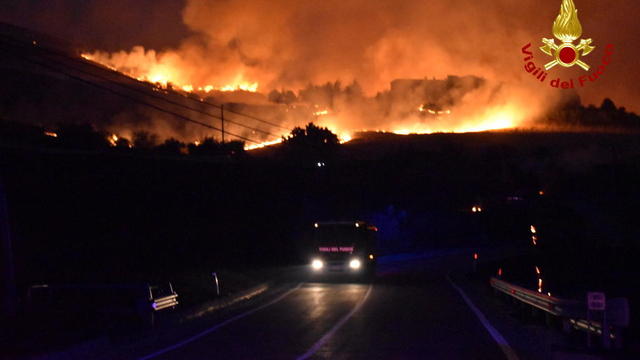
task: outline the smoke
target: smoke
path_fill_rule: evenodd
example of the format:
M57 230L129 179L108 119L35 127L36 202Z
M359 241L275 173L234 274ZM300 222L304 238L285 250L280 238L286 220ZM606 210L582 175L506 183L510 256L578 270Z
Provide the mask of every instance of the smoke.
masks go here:
M118 34L130 32L133 37L121 41L124 50L112 52L113 39L103 48L97 40L95 49L108 49L90 52L93 58L138 78L161 83L170 82L179 87L220 89L249 88L255 84L264 95L273 90L292 90L298 95L311 84L341 83L350 84L357 80L362 96L338 94L333 98L329 114L318 118L318 122L348 131L367 129L394 130L459 131L510 126L525 126L559 100L558 90L537 82L521 68L524 64L519 49L529 41L535 49L540 38L550 36L553 22L558 13L560 0L546 0L539 2L440 0L427 1L339 0L310 1L288 0L185 0L181 13L181 24L171 24L167 15L175 6L168 10L166 0L149 6L154 11L145 18L135 4L136 27L120 19L124 25ZM415 79L432 78L444 79L449 75L475 75L486 80L483 85L451 95L458 100L451 106L452 115L426 119L415 113L407 114L408 109L415 110L420 104L396 96L389 105L390 83L396 79L411 78ZM611 15L597 17L605 5L620 15L619 24L632 24L633 6L620 3L600 5L580 1L576 4L581 13L585 36L593 37L599 47L591 56L594 62L607 40L622 34L604 23ZM633 69L628 62L616 65L598 85L608 86L614 98L619 94L626 106L638 88L628 89L624 84L625 74L618 74L615 69ZM120 13L94 3L87 22L104 29L106 23L95 15L110 18ZM600 103L603 91L593 85L579 94L588 102ZM283 123L297 125L309 119L295 119L281 114L277 116ZM137 41L147 47L126 45L135 39L141 28L150 28ZM634 38L633 30L623 33L624 39ZM116 8L121 9L127 1L118 0ZM98 30L99 40L109 36ZM173 39L158 47L164 38ZM176 28L181 37L175 41ZM543 61L539 55L535 60L538 64Z
M513 66L522 59L513 51L537 36L527 36L520 27L528 24L508 20L527 17L529 6L503 0L487 2L451 1L409 1L333 0L300 2L295 0L231 0L223 1L189 0L183 12L183 22L198 35L182 43L179 53L190 61L205 55L204 61L225 66L223 72L239 71L269 89L284 87L300 88L307 84L339 80L346 84L357 79L368 95L387 88L392 80L400 78L445 77L449 75L476 75L498 81L514 81L520 78L520 66ZM205 78L221 72L219 68L205 67L198 77Z
M255 83L263 93L276 89L291 89L298 91L308 85L339 81L343 83L357 82L363 96L337 96L330 106L330 115L316 120L322 124L344 130L375 129L425 132L440 131L462 131L521 126L541 113L551 101L545 88L525 77L518 51L525 41L537 38L520 27L523 23L511 20L526 16L530 6L504 0L480 3L457 0L437 1L401 1L395 2L366 0L303 2L292 0L188 0L182 13L183 22L193 34L182 41L176 48L159 51L138 46L129 51L107 53L98 51L91 54L92 58L138 78L161 83L171 82L179 87L192 88L241 88ZM385 96L392 80L406 78L445 78L449 75L470 75L480 76L487 80L482 86L453 95L460 99L452 106L453 116L431 119L428 123L416 114L406 114L408 109L415 110L420 104L400 98L394 98L390 110L381 108L380 95Z
M308 84L339 80L346 84L357 79L367 94L371 94L387 88L392 80L399 78L445 77L449 75L478 75L494 80L518 80L515 49L519 49L525 40L537 37L523 35L523 30L506 23L503 12L509 11L515 19L526 15L527 7L499 0L481 4L465 1L403 1L397 2L354 0L347 1L327 0L319 2L303 2L292 0L227 0L223 1L189 0L183 11L183 22L193 33L176 48L158 52L137 47L129 53L119 52L110 55L110 62L117 67L140 73L165 71L184 84L222 86L239 78L259 82L261 89L300 88Z

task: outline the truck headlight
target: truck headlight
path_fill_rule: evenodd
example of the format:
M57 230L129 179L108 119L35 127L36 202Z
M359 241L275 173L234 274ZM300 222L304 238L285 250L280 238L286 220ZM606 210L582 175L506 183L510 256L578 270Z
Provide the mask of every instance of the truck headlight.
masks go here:
M324 265L322 261L318 259L314 259L311 264L311 265L314 270L320 270Z
M352 259L349 263L349 267L352 269L359 269L361 266L361 261L358 259Z

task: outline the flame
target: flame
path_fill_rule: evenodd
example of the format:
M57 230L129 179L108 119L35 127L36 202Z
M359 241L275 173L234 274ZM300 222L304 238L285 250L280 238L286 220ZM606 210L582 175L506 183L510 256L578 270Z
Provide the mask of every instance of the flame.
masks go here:
M476 132L514 128L523 118L514 107L499 107L487 111L484 115L477 118L471 118L464 121L459 125L455 126L451 130L451 123L444 124L439 127L428 128L421 124L416 122L409 127L401 128L394 128L387 130L360 129L362 132L375 131L384 133L389 132L399 135L420 134L430 134L438 132L460 133L471 132ZM319 110L311 114L316 115L320 113L323 114L322 119L317 125L327 128L338 136L339 142L343 144L353 140L353 131L344 129L336 124L343 122L336 115L330 114L328 110ZM267 141L257 144L246 145L244 150L248 151L262 148L281 143L282 139ZM451 110L440 110L445 114L452 114ZM477 206L475 211L479 212L483 210L480 206ZM331 116L324 116L325 112ZM282 134L283 137L289 134Z
M86 60L97 63L110 69L141 81L149 82L157 85L162 88L167 88L171 86L186 92L203 92L208 93L212 91L230 92L237 91L257 92L259 87L259 83L245 79L243 74L239 73L233 76L231 80L219 85L207 84L194 85L188 78L188 75L173 62L162 58L157 58L155 51L151 50L145 52L143 48L139 47L135 47L130 53L122 52L111 54L101 52L89 53L83 53L79 55Z
M328 129L332 132L337 135L340 144L343 144L348 142L352 140L353 139L352 134L350 131L344 130L334 124L340 119L334 118L330 120L334 122L321 122L320 125L327 128Z
M423 113L426 112L433 115L449 115L453 112L452 111L448 109L446 110L435 110L428 108L423 104L418 109L418 111Z
M282 143L282 137L289 135L287 134L282 134L280 138L255 144L245 145L244 150L247 151L255 150ZM324 126L326 127L338 136L339 143L342 144L346 143L352 140L353 138L352 134L349 132L336 130L336 127L330 126Z
M52 131L44 131L44 134L45 136L57 138L58 136L58 134Z
M245 151L249 151L262 148L273 145L278 144L282 142L282 137L278 139L264 142L256 144L246 145L244 146Z
M238 90L250 92L257 92L259 86L258 82L253 82L253 83L242 80L242 76L238 76L234 82L234 83L226 85L217 90L225 92L228 91L238 91Z
M560 10L560 12L553 24L553 33L556 38L563 42L568 43L572 42L577 39L582 35L582 27L578 17L578 11L575 7L573 0L563 0Z
M231 70L231 74L222 74L225 82L221 84L213 83L212 79L198 79L192 68L182 68L183 64L179 59L139 47L135 47L131 52L120 52L111 54L103 52L84 53L80 56L88 61L92 61L136 79L156 84L153 90L158 91L169 88L190 93L209 93L215 91L237 91L258 92L259 83L246 78L243 71ZM455 133L476 132L514 128L523 121L527 115L517 104L493 106L486 109L474 106L460 107L453 109L429 108L427 104L419 106L417 111L434 116L419 116L414 110L412 115L389 121L377 131L388 132L401 135L416 134L428 134L440 132ZM315 116L317 124L328 128L337 135L340 143L346 143L352 140L354 131L376 131L375 129L357 129L346 127L354 122L348 117L355 112L345 109L324 108L319 105L314 105L308 114ZM244 150L254 150L283 142L280 136L286 136L289 132L284 132L277 138L255 144L247 144ZM109 142L114 146L118 138L109 138ZM575 10L571 1L565 8ZM291 124L300 124L296 119L292 119ZM295 110L295 104L290 107Z
M341 133L343 134L339 135L339 140L341 144L347 143L348 142L352 140L352 138L351 134L347 133Z
M110 145L115 147L117 144L118 139L119 139L117 135L115 134L113 134L107 137L107 141L108 141Z
M440 132L457 133L476 132L514 128L521 121L521 117L515 109L503 108L505 109L494 109L489 111L483 116L476 118L471 118L457 125L449 123L439 125L439 126L428 127L421 123L417 122L408 127L404 126L391 129L391 132L399 135L420 134L430 134ZM445 110L446 115L450 113Z

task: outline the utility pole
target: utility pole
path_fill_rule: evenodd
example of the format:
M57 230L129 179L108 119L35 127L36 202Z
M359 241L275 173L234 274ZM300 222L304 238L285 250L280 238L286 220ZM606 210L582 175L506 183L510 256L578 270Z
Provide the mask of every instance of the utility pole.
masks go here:
M225 141L225 137L224 120L224 106L222 103L221 108L221 123L222 139L222 143L226 142Z
M3 285L1 290L2 304L2 315L9 317L15 315L17 302L16 297L15 270L13 260L13 252L9 226L8 209L6 198L6 194L2 180L0 178L0 242L2 245L2 261L3 265L2 270Z

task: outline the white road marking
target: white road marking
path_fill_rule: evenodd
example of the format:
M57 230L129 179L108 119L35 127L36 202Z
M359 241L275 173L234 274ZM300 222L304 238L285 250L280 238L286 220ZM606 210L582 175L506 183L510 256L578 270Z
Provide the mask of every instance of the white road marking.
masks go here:
M326 333L310 348L302 355L296 358L296 360L303 360L307 359L317 352L348 320L361 308L368 298L373 289L373 285L369 285L368 289L364 296L348 314L347 314Z
M193 336L175 344L162 349L138 359L139 360L145 360L152 359L169 352L177 349L216 331L221 328L231 323L246 317L252 314L276 303L282 300L302 286L301 282L297 286L291 289L272 300L262 305L243 313L226 320Z
M458 292L465 302L474 313L482 324L499 346L505 355L508 360L519 360L518 356L513 349L495 327L493 327L486 317L473 303L463 290L452 281L448 275L446 277L449 282L452 286Z

